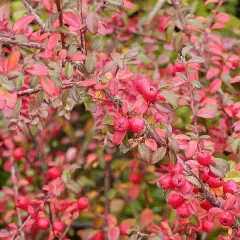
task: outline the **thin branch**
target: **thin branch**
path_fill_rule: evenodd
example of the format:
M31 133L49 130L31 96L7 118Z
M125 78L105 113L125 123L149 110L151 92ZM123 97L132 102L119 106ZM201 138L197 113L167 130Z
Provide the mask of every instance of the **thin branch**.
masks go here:
M88 54L87 53L86 49L86 45L85 32L81 31L80 30L81 45L82 50L84 55ZM82 0L78 0L78 9L80 12L81 23L84 25L83 13L82 4Z
M40 44L33 42L28 42L17 40L7 37L0 36L0 43L3 44L14 44L20 46L28 47L31 48L35 48L43 50L44 48L44 46Z
M34 16L35 16L36 21L40 28L45 32L49 32L49 31L45 24L44 24L39 16L29 3L28 4L27 0L20 0L24 5L27 9L29 13L30 13Z
M54 224L53 221L53 216L50 204L48 201L48 206L50 218L51 227L53 232L54 240L56 237L53 225Z
M158 0L156 4L152 10L149 14L148 19L148 23L150 23L154 18L157 14L161 8L165 1L166 0Z
M63 17L62 13L61 2L60 0L56 0L57 12L58 10L59 16L59 22L60 26L63 26ZM63 48L65 48L65 38L64 33L61 32L60 34L61 36L61 43Z

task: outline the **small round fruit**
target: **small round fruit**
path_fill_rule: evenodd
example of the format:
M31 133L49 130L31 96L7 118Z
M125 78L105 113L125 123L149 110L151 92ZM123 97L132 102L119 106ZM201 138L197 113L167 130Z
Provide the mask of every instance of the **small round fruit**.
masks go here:
M197 160L199 163L200 164L204 166L209 166L211 162L211 156L209 152L199 152L197 156Z
M186 181L186 179L184 175L180 173L178 174L173 175L172 180L173 186L177 188L179 188L185 185Z
M129 119L129 130L135 133L141 133L143 130L145 125L145 121L142 119L138 117L133 117Z
M128 224L124 223L121 223L120 226L120 234L123 236L127 236L128 235L126 231L131 228Z
M204 183L208 183L207 182L209 178L209 169L208 168L204 168L202 172L201 173L201 179Z
M60 221L55 221L53 224L53 228L55 232L59 233L63 232L65 227L64 228L64 223Z
M233 213L232 213L229 211L223 211L220 216L219 220L222 225L225 226L230 226L232 225L234 221L234 217Z
M162 175L158 180L158 182L162 189L166 190L171 188L173 186L172 182L172 178L170 174L164 174L166 175Z
M50 223L49 219L44 217L41 217L37 219L37 227L42 230L47 230L50 224Z
M208 211L213 207L206 199L204 200L200 203L201 208L207 211Z
M18 147L14 149L13 152L13 158L16 160L20 160L25 157L25 151L22 147Z
M142 181L142 177L140 173L133 172L131 173L129 178L132 183L135 184L140 184Z
M209 233L213 230L214 226L214 223L207 220L206 220L202 222L202 227L203 231Z
M223 179L222 179L218 177L219 178L209 177L208 182L209 187L212 188L217 188L221 186L222 186L223 183Z
M174 209L178 208L182 203L183 202L183 198L181 194L179 192L173 191L169 194L167 201L168 204Z
M138 80L136 84L136 88L139 93L142 94L143 94L143 93L146 89L150 88L151 84L149 80L150 79L144 78L142 78Z
M193 192L193 184L190 182L188 181L187 180L183 186L179 188L179 191L183 194L189 194Z
M189 217L190 213L189 209L188 208L187 204L184 203L182 204L176 209L178 217L182 218L186 218Z
M144 99L148 102L154 103L156 101L157 97L157 95L158 91L156 87L152 86L150 86L150 87L144 90L142 94Z
M57 167L54 167L50 168L47 172L47 174L48 178L53 179L57 179L55 178L61 177L62 173L61 169Z
M27 197L23 196L18 196L15 201L16 207L21 209L23 210L27 210L28 208L29 203L29 199Z
M80 197L82 198L79 198L78 203L77 201L79 210L83 210L87 208L88 208L89 204L89 202L88 198L84 197Z
M173 165L172 167L172 164L169 168L169 170L172 175L180 173L184 172L183 171L183 167L181 163L177 162L174 167Z
M227 180L229 181L225 182L224 181L223 188L224 193L229 193L233 194L237 192L237 183L233 180Z
M114 124L114 130L118 132L125 132L127 131L129 126L129 122L127 118L123 117L117 117L116 119L115 117Z

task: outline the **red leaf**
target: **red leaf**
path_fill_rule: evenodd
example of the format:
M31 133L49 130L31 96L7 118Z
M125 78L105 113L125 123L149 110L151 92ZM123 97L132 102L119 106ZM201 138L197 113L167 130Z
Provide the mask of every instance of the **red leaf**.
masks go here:
M215 18L219 21L223 23L224 23L228 22L230 18L228 14L224 13L220 13L216 15Z
M78 82L78 87L81 87L79 86L84 87L89 87L94 85L98 82L97 81L96 79L87 79L89 80L85 80L79 83Z
M237 197L233 195L229 196L228 196L224 203L224 209L225 211L231 209L231 208L236 201L237 199Z
M158 150L157 149L157 143L152 139L147 139L146 138L145 143L148 147L149 148L154 151Z
M191 158L195 153L197 149L197 141L190 141L188 147L189 148L185 150L185 154L187 158Z
M118 92L119 90L119 80L115 78L111 78L109 82L109 86L108 86L109 88L109 92L110 90L111 95L115 96Z
M122 144L121 143L123 140L125 136L126 132L115 132L113 136L113 143L116 145Z
M82 54L82 53L78 51L78 52L75 53L71 58L72 61L82 61L86 59L86 56Z
M212 27L212 29L220 29L224 28L225 25L222 23L215 23Z
M5 99L7 107L10 107L8 108L12 109L14 108L16 104L18 99L17 96L16 92L9 92L5 90L0 88L0 98L1 98Z
M40 82L40 84L44 92L46 92L49 96L53 97L51 96L56 96L60 94L60 90L55 84L53 80L47 77L41 77Z
M152 223L154 215L152 210L148 209L146 209L141 213L140 220L141 224L144 224L142 225L147 226Z
M230 81L231 84L234 83L240 82L240 75L233 77Z
M198 117L207 118L214 118L216 114L216 109L212 108L206 108L208 107L204 108L203 108L198 111L197 115Z
M211 83L209 91L211 93L216 93L221 87L222 82L221 79L216 79Z
M140 194L141 190L140 186L142 185L133 184L135 185L130 186L128 190L128 196L132 199L134 200L137 199Z
M220 69L216 68L213 67L209 69L206 75L206 79L209 80L215 76L219 74L219 70Z
M16 51L12 53L11 54L8 58L8 72L12 71L18 64L20 57L21 56L19 51Z
M34 16L25 16L21 18L16 21L13 25L13 31L15 32L19 32L25 28L26 28L27 25L32 22L35 18Z
M44 76L48 75L48 70L46 66L41 64L35 64L33 65L24 71L27 71L25 72L31 75L40 76Z
M54 0L41 0L44 7L46 11L52 13L53 11L53 6Z
M108 239L114 240L118 240L120 236L120 232L119 227L114 227L110 229L109 230L107 234L108 235Z
M80 17L75 13L71 11L67 12L64 12L63 15L63 19L64 23L69 25L70 26L75 28L75 30L78 30L83 28L83 26L81 22Z
M49 37L47 45L47 49L52 50L50 51L54 51L57 46L58 41L59 37L59 34L58 33L54 33Z

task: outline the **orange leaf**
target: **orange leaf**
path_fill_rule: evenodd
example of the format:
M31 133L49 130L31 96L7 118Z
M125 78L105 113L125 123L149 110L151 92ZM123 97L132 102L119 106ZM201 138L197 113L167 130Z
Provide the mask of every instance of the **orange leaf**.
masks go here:
M147 209L145 209L141 214L140 219L141 225L142 223L145 227L146 226L152 223L154 215L152 211L153 210Z
M152 139L147 139L146 138L145 143L151 150L156 151L157 149L157 143Z
M8 58L8 72L12 71L17 65L19 61L21 55L19 51L16 51L12 53L11 54Z

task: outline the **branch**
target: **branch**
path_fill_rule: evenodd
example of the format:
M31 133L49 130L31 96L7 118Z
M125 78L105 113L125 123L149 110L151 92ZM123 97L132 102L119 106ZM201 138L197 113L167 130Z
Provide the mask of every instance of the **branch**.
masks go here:
M85 32L81 31L80 30L81 45L82 50L84 55L86 56L87 52L86 51L86 45ZM82 4L82 0L78 0L78 9L80 12L81 23L84 25L83 15Z
M49 32L49 31L45 24L44 24L39 16L29 3L28 4L27 0L20 0L24 5L27 9L29 13L30 13L34 16L35 16L36 21L40 28L45 32Z
M154 18L161 8L165 1L166 0L158 0L156 4L152 10L149 14L148 19L148 23L150 23Z
M63 18L62 13L61 2L60 0L56 0L57 12L58 10L59 16L59 22L60 26L63 26ZM64 33L61 32L60 35L61 35L61 39L62 47L65 48L65 38Z
M5 44L14 44L20 46L22 46L30 48L34 48L41 49L41 50L45 49L43 45L33 42L27 42L13 39L9 37L6 37L0 36L0 43Z

